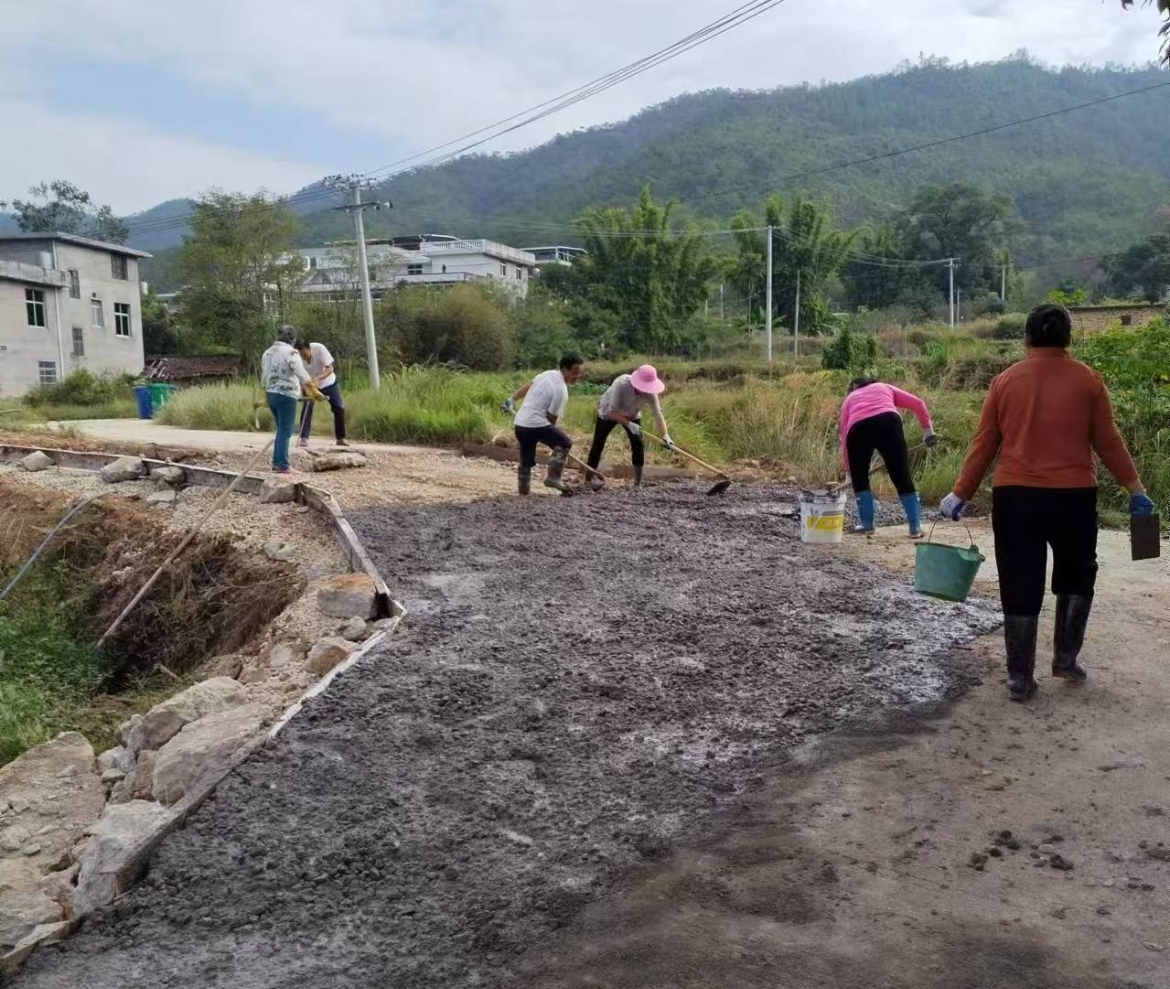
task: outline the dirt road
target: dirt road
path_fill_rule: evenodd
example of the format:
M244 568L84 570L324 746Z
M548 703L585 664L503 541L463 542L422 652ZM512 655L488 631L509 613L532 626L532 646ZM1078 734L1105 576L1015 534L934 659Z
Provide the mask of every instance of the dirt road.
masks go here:
M350 515L413 612L406 633L334 686L269 752L233 776L189 828L167 841L146 885L64 947L37 955L16 984L27 989L202 987L634 989L1164 989L1170 982L1170 827L1165 700L1170 683L1170 586L1166 564L1124 564L1120 539L1104 540L1105 577L1085 659L1094 677L1083 689L1045 684L1034 705L1005 703L997 638L969 643L998 620L992 606L948 606L913 596L905 569L912 549L898 532L838 549L803 547L766 488L710 501L681 486L634 494L373 509ZM952 708L936 700L963 684L972 689Z
M514 966L527 948L565 926L621 878L661 863L714 812L736 805L773 773L792 745L883 708L941 696L965 675L950 660L955 645L996 624L992 607L937 604L913 597L905 582L834 553L802 547L773 490L743 489L724 499L707 499L699 487L677 485L636 493L374 509L349 515L412 615L387 649L341 679L285 732L275 750L236 773L188 829L168 839L145 886L62 950L37 956L17 984L28 987L292 987L485 987L517 984Z

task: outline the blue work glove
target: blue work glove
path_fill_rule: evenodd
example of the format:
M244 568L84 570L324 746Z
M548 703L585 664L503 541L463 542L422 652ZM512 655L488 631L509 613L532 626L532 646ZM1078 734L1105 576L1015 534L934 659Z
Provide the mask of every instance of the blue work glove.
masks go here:
M1137 493L1130 496L1129 510L1132 517L1146 517L1154 514L1156 507L1153 501L1144 493Z
M501 410L506 414L511 414L514 412L516 405L515 401L511 396L502 403Z
M943 499L939 507L938 514L940 518L948 519L952 521L958 521L961 517L967 502L956 493L952 492Z
M929 449L935 447L938 443L938 436L931 430L929 430L924 433L923 443Z

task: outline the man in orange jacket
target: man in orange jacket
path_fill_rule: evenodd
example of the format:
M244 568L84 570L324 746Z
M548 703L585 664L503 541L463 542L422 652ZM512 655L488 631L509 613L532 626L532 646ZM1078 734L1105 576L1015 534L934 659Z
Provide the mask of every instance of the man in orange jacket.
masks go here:
M1091 608L1097 571L1097 480L1093 457L1095 451L1115 479L1131 493L1130 514L1149 515L1155 506L1146 495L1133 460L1115 423L1111 403L1101 376L1071 356L1072 319L1062 305L1042 305L1028 315L1025 331L1028 356L993 379L984 403L981 420L953 492L943 500L939 513L956 521L977 490L997 453L999 460L993 483L993 528L1005 627L1009 698L1023 702L1035 693L1034 667L1039 613L1043 602L1048 545L1053 549L1052 591L1058 596L1052 676L1079 683L1088 676L1078 661Z

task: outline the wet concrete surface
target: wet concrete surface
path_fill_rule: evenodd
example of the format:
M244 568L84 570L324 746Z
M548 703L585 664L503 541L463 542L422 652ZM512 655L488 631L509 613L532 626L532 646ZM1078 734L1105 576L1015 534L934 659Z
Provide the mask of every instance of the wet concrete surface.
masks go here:
M625 878L653 864L779 772L796 742L961 690L967 674L955 647L998 625L998 609L985 600L957 606L915 597L906 578L854 561L838 549L800 545L788 491L740 487L711 500L695 485L675 485L566 499L505 500L350 512L351 520L412 616L387 647L335 682L270 749L232 776L186 830L167 840L145 884L65 946L36 955L16 984L30 989L171 987L469 989L523 984L515 963Z

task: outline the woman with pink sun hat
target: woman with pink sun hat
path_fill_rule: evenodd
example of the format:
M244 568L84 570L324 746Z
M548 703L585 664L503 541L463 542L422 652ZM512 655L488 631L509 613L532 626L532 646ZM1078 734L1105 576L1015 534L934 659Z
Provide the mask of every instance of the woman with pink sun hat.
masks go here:
M641 484L645 455L645 450L640 423L642 411L648 407L652 409L657 429L668 449L674 449L661 408L659 396L667 389L654 366L647 364L641 366L631 373L618 376L602 396L599 402L593 438L588 458L588 466L595 470L599 467L604 447L611 432L619 424L625 429L630 443L635 487Z

